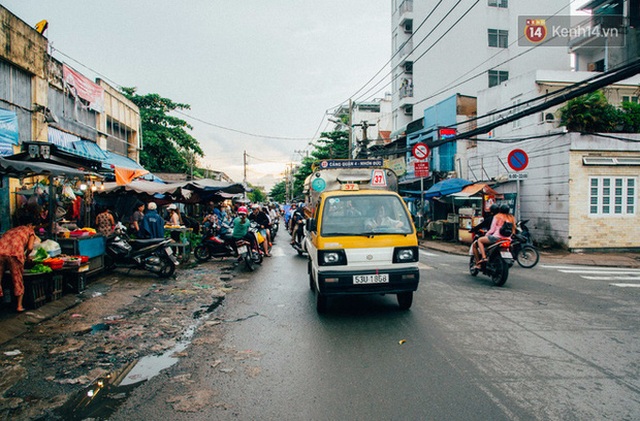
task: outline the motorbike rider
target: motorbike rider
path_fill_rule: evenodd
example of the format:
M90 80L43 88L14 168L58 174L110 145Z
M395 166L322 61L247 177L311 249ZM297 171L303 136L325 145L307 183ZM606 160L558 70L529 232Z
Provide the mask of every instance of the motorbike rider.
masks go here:
M291 217L291 231L292 237L291 244L297 244L301 245L304 231L304 222L305 218L304 211L304 203L300 202Z
M481 223L471 228L469 232L474 234L478 234L478 232L482 230L487 231L490 229L493 218L499 211L500 207L495 203L490 206L489 212L486 216Z
M257 204L252 205L252 213L248 217L249 220L256 223L258 226L259 231L265 240L263 243L264 253L265 257L270 257L269 250L270 244L271 246L269 229L270 223L269 217L259 208L261 207Z
M502 204L499 209L499 213L494 216L489 230L486 235L480 238L477 242L478 251L481 256L481 260L478 260L478 254L474 248L474 253L476 256L476 267L480 267L482 263L487 261L485 249L485 245L490 245L502 239L511 237L511 235L506 236L501 233L502 226L506 223L511 223L513 228L515 225L515 217L510 214L510 207L506 204Z
M251 221L247 218L248 214L248 209L244 206L240 206L237 211L237 217L233 221L233 229L232 236L235 240L244 239L250 242L252 248L255 248L255 250L259 250L256 238L253 234L248 231L251 225Z

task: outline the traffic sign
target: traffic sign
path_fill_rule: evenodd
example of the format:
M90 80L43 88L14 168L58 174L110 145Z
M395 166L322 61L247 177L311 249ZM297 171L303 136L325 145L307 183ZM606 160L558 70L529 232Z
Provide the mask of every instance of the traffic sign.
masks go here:
M414 145L412 149L412 153L415 158L419 160L423 160L429 157L430 151L429 147L424 143L420 142Z
M518 180L527 179L528 177L528 173L526 172L519 172L515 173L509 173L508 175L508 179L511 180Z
M521 171L525 169L528 165L529 159L527 153L521 149L514 149L509 153L508 158L508 165L515 171Z
M413 162L414 168L414 173L415 177L429 177L429 162L427 161L415 161Z

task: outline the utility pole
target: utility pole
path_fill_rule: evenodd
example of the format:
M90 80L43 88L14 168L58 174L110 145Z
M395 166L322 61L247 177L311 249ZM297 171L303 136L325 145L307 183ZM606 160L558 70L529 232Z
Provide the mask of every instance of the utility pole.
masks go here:
M348 159L352 159L353 143L352 138L353 134L352 123L352 109L353 105L351 99L349 99L348 104L348 138Z
M243 194L243 195L246 200L247 175L247 154L245 149L243 152L243 184L245 188L245 190Z
M361 123L352 125L355 127L362 127L363 134L363 138L361 142L360 143L360 149L358 153L358 158L362 158L366 157L365 149L367 148L368 140L367 130L369 127L376 126L376 124L371 124L366 121L362 120Z

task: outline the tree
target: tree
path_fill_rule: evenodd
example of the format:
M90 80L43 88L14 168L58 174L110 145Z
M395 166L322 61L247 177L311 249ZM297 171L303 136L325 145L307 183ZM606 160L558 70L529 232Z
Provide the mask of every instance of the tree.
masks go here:
M249 199L252 203L264 203L266 200L266 195L265 195L263 187L258 187L254 186L247 182L248 186L253 190L247 194L247 195Z
M640 104L636 103L628 102L623 102L622 106L621 119L622 131L625 133L640 133Z
M560 126L566 126L567 131L591 133L601 133L614 132L619 124L621 114L619 110L609 103L602 91L595 91L571 100L565 106L560 109L561 116Z
M195 169L194 156L205 156L198 141L186 131L194 129L187 122L179 118L169 115L171 111L191 109L189 105L174 102L157 94L137 95L135 87L123 87L122 92L126 97L139 107L140 111L142 130L143 148L140 154L140 163L151 172L165 172L190 173L192 165Z
M279 203L284 203L286 200L286 181L281 181L274 185L269 194L273 201L275 201Z
M303 193L304 183L305 179L312 173L312 166L315 162L328 159L347 159L349 156L349 142L348 131L334 131L330 132L323 132L314 149L311 153L311 157L305 157L302 161L301 165L294 176L293 198L297 198L301 197Z

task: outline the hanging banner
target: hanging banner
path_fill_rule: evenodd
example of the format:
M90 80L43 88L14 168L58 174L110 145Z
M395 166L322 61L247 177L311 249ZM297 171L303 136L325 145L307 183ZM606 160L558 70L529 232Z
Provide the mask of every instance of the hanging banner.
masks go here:
M63 82L79 97L89 102L89 108L101 113L104 111L104 89L83 75L73 70L65 64L63 64Z
M16 113L5 109L0 109L0 143L5 143L15 145L19 145L19 131L17 115Z

